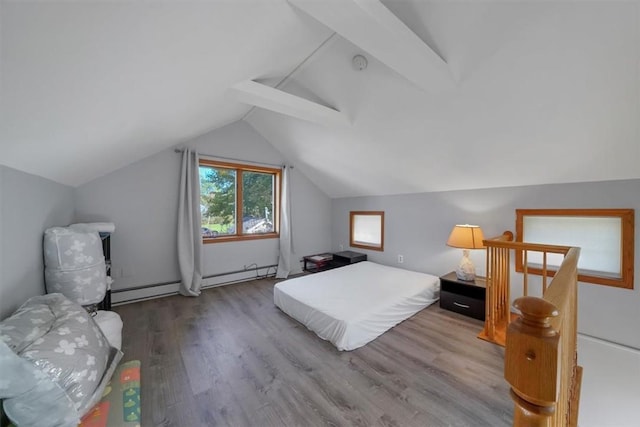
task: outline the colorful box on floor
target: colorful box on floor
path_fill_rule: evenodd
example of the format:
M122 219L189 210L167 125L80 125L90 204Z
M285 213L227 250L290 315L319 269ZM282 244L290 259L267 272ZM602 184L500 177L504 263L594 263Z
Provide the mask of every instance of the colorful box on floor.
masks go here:
M80 427L139 427L141 422L140 379L140 361L135 360L121 364L116 370L110 382L107 386L101 400L82 420Z

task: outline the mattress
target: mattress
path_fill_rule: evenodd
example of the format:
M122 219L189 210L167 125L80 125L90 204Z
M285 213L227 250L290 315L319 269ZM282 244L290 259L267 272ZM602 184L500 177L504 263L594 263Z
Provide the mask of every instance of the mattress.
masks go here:
M274 302L282 311L303 324L323 339L331 342L340 350L351 350L361 347L379 336L397 324L410 317L439 299L440 282L437 276L390 267L366 261L339 268L288 280L276 284L274 288Z

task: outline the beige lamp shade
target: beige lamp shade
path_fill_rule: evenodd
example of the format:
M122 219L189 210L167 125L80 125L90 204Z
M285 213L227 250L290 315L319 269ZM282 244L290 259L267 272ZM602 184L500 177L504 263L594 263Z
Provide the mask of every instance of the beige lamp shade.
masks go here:
M455 225L447 241L447 245L452 247L464 249L480 249L484 248L483 241L484 239L482 230L479 226L475 225L463 224L465 225Z
M480 227L476 225L463 224L465 225L455 225L448 239L447 244L449 246L463 249L463 257L459 265L456 270L456 275L459 280L468 281L475 281L475 267L472 261L469 257L469 249L480 249L484 248L483 241L484 240L483 233Z

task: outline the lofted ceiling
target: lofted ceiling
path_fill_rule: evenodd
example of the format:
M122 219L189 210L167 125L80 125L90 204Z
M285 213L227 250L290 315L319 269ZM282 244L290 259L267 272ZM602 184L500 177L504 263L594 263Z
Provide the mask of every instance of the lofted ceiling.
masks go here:
M401 0L216 0L153 2L1 2L0 163L75 187L167 148L237 120L245 120L331 197L340 197L570 182L640 178L640 125L640 10L638 2L598 1L504 1L496 2ZM355 54L366 56L369 66L359 71L351 62Z
M0 163L72 186L79 185L172 146L238 120L250 110L251 106L228 100L225 94L229 87L241 80L257 78L280 81L333 33L328 29L293 9L285 0L265 1L232 0L220 1L125 1L39 1L1 2L0 14L2 81L0 103Z

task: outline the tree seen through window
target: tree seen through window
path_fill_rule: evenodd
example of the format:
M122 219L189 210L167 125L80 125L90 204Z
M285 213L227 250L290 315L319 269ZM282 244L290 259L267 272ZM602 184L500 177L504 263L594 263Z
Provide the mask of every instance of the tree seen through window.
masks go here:
M225 164L201 160L200 169L201 208L202 220L202 234L205 239L223 236L234 236L238 237L273 233L277 233L278 190L280 171L276 169L258 168L250 166Z

